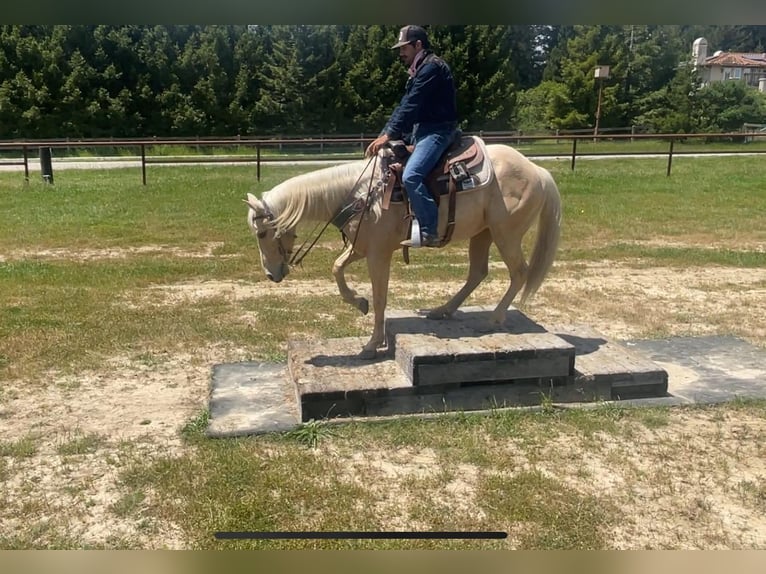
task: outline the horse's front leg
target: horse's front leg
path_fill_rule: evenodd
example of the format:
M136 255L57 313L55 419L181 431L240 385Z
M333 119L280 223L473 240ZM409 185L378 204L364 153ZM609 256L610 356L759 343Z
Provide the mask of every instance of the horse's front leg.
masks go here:
M358 296L355 291L349 288L345 278L345 268L351 263L365 257L352 249L353 245L349 244L348 248L336 259L333 265L332 272L335 279L341 296L343 300L359 310L364 314L368 314L369 304L366 298Z
M384 323L390 273L390 268L392 252L377 254L368 254L367 258L369 275L371 280L374 318L374 324L372 336L361 352L360 359L374 359L377 354L377 349L383 345L385 341Z

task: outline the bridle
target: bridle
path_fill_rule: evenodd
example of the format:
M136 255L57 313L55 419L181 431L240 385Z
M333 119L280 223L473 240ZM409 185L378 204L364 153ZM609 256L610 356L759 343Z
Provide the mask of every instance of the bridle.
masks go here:
M254 215L252 220L265 220L270 223L275 232L275 238L277 241L277 248L284 264L292 265L294 257L288 260L288 257L293 253L286 249L282 240L282 236L276 232L276 228L273 224L275 217L273 213L262 197L260 201L264 209L264 213L260 215Z
M292 266L299 265L305 257L318 241L324 232L330 224L335 223L338 217L345 207L342 205L334 216L328 221L327 221L319 232L310 243L308 238L294 253L285 248L280 235L275 233L279 252L285 264ZM349 197L352 196L357 185L372 163L372 174L374 172L377 161L377 154L370 158L349 192ZM264 209L264 214L254 216L253 219L258 220L264 219L271 223L275 220L275 217L263 198L260 199L261 203ZM371 177L364 203L362 213L368 210L373 196L372 191L373 189ZM352 243L355 244L359 231L360 225L357 229ZM309 236L310 237L316 230L316 226Z

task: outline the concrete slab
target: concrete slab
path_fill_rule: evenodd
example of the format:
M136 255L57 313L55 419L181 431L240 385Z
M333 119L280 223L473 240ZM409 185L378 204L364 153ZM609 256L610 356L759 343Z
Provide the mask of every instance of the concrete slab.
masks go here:
M294 386L288 376L286 366L271 363L244 362L240 363L214 365L212 373L209 402L209 424L206 432L209 437L221 437L258 434L291 430L301 422Z
M700 337L677 337L661 339L632 341L625 344L629 348L639 350L669 373L669 394L690 403L710 404L729 401L739 398L766 398L766 351L733 336L704 336Z

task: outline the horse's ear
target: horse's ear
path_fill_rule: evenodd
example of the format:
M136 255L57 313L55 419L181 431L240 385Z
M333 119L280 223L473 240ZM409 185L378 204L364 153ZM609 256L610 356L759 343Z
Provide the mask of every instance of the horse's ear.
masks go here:
M264 210L262 202L255 196L251 193L247 193L247 199L243 200L257 213L262 213Z

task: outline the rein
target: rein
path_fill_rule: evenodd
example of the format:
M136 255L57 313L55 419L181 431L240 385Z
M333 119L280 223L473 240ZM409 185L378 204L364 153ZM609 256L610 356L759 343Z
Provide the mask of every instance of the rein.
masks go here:
M330 224L336 222L339 216L346 207L345 201L331 219L327 221L308 247L305 246L309 241L308 237L296 251L288 262L289 265L294 266L299 265L306 256L315 245ZM347 198L352 196L357 185L367 170L371 163L373 163L373 168L371 173L374 173L375 165L372 160L377 161L377 154L370 158L352 187ZM372 189L372 176L367 191L367 196L364 207L361 213L366 212L369 208ZM355 244L359 231L360 224L357 228L352 245ZM310 238L314 233L319 224L317 224L309 235ZM282 250L281 241L280 239L280 250Z

